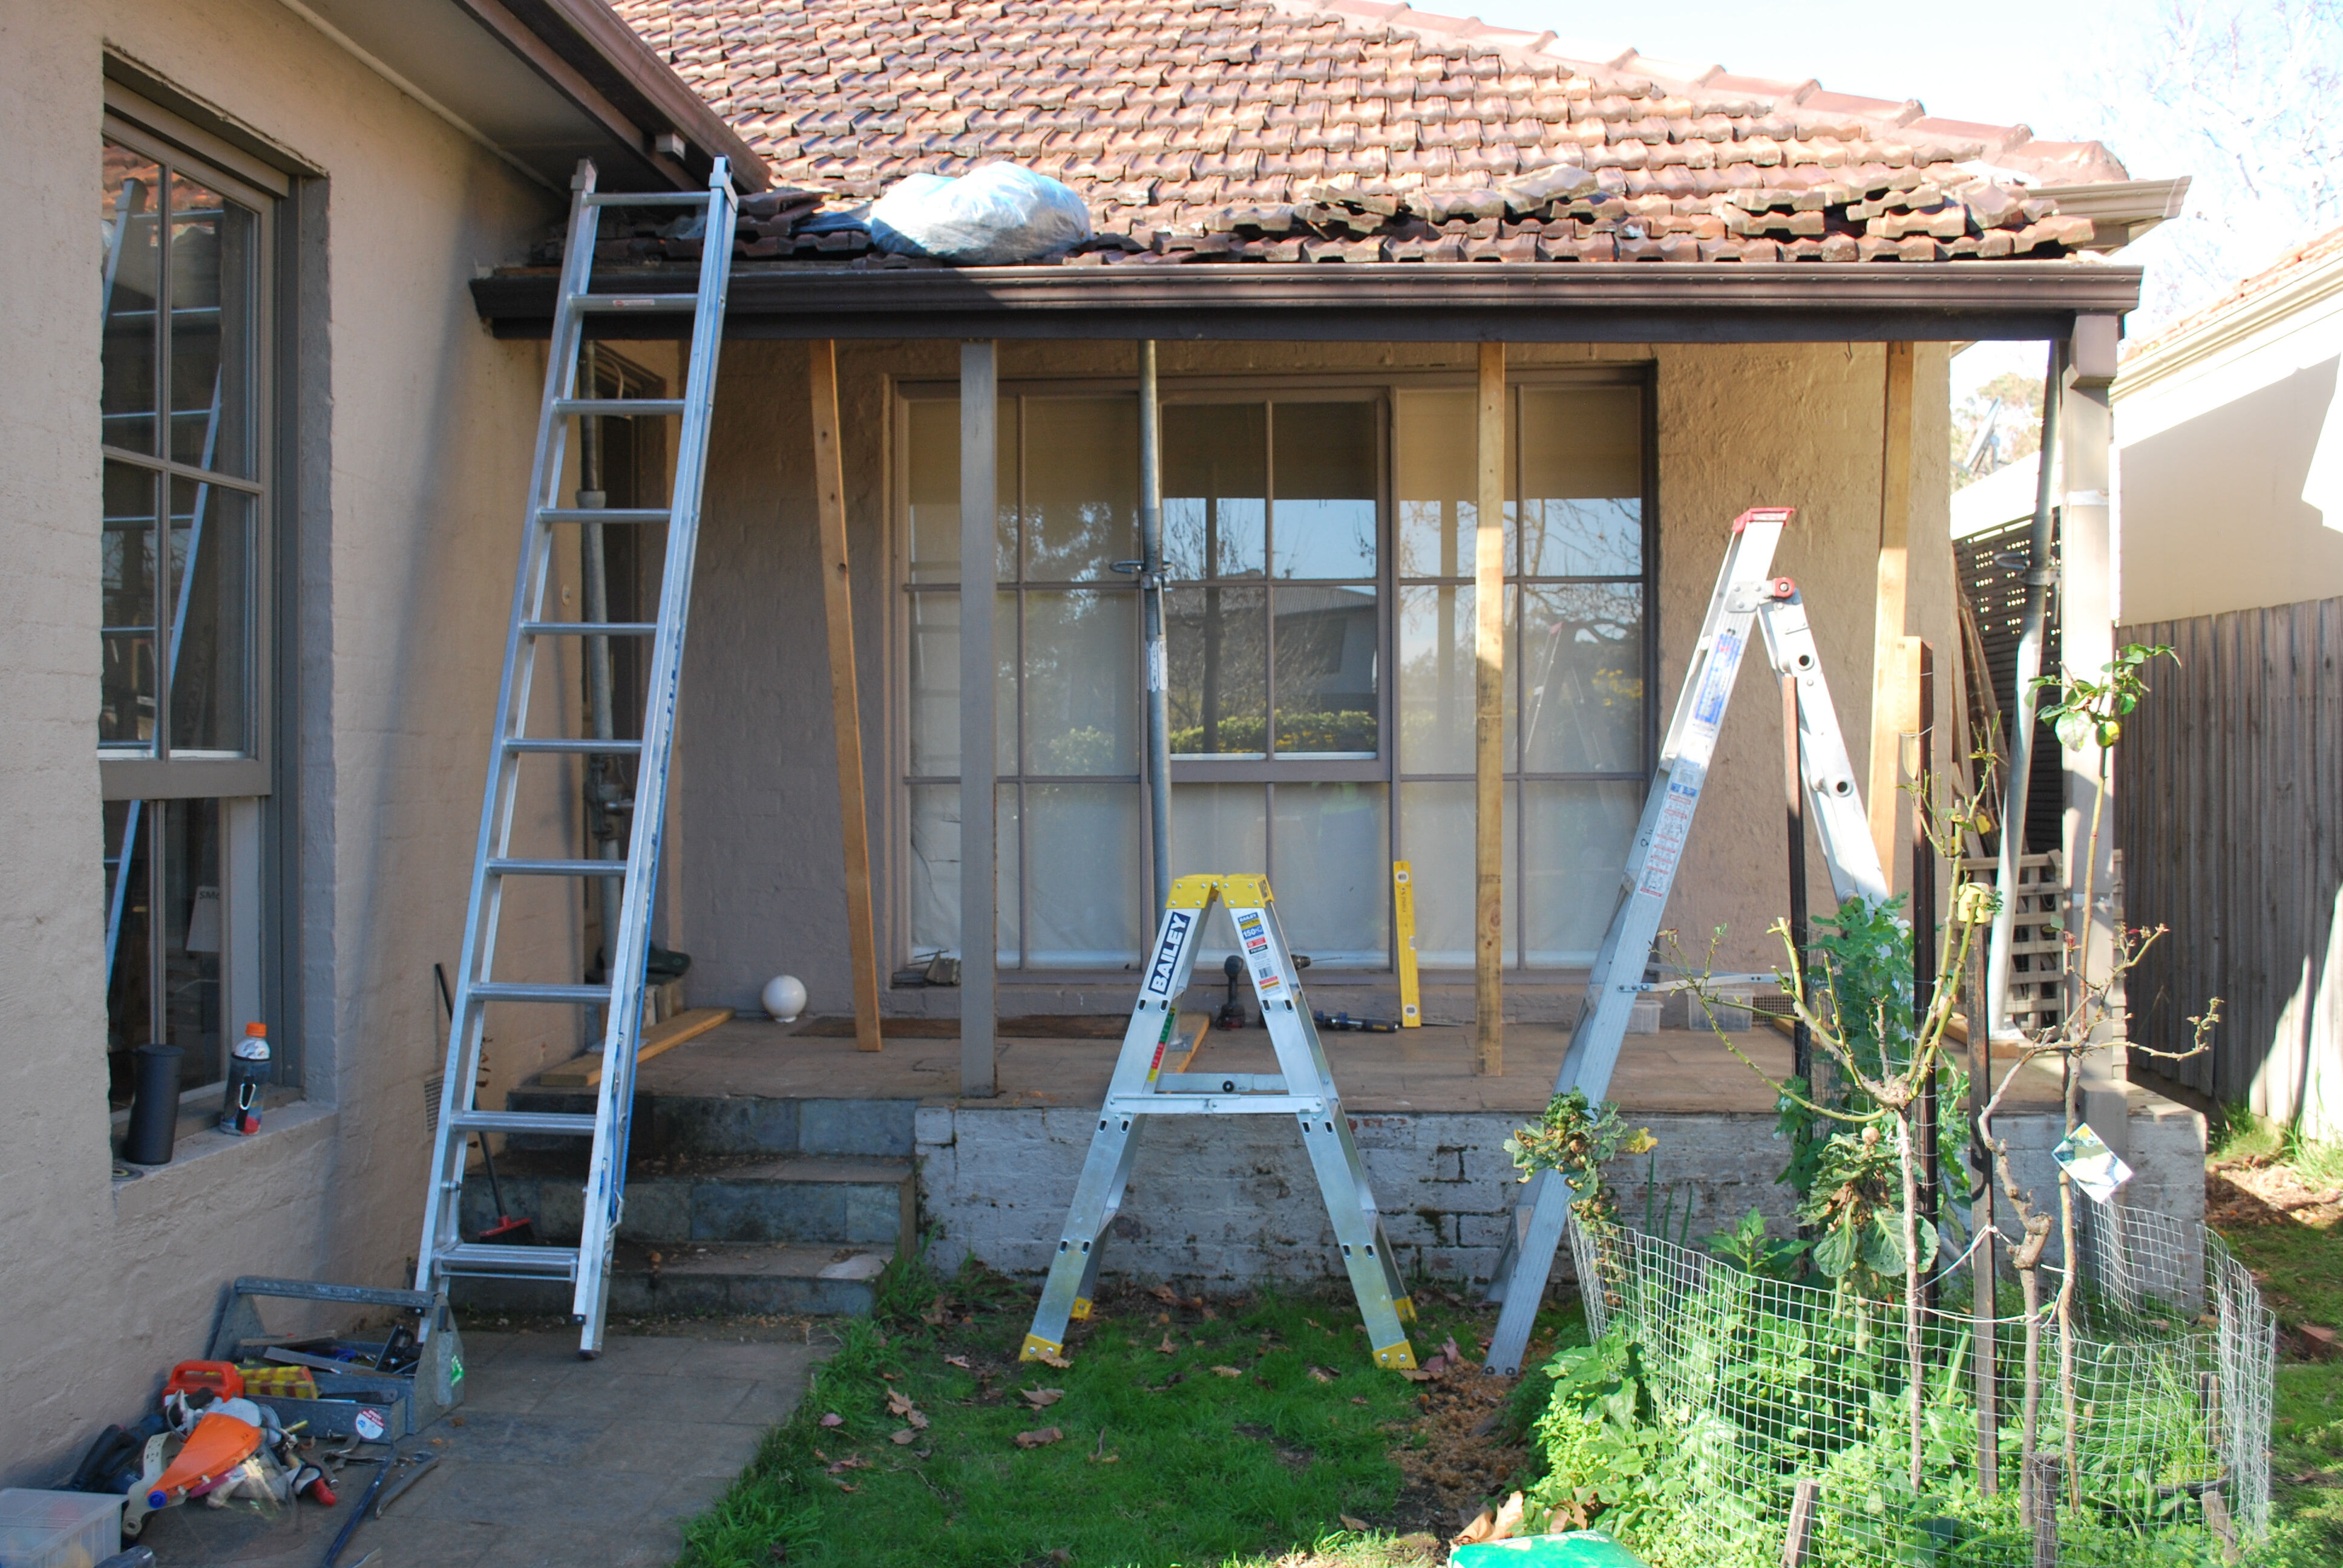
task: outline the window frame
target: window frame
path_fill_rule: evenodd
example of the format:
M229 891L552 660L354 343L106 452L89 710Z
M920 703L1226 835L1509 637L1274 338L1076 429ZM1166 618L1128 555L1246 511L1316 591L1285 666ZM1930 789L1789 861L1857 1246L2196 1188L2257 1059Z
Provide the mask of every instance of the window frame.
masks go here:
M252 498L250 548L243 568L245 750L233 752L172 748L169 629L178 580L162 550L156 606L158 707L153 744L96 744L102 805L127 804L141 819L149 926L147 1026L151 1039L168 1038L156 1020L167 1018L160 898L170 875L163 829L172 803L210 800L219 810L219 1061L206 1064L209 1081L183 1090L182 1105L217 1095L228 1052L246 1020L269 1024L275 1082L297 1086L301 1076L301 1034L283 949L293 935L286 907L294 894L295 831L277 775L286 762L279 734L293 721L291 684L277 678L278 649L287 645L286 577L292 568L297 433L289 427L297 410L287 391L300 373L294 297L304 276L303 196L296 179L114 79L117 61L108 56L100 136L248 207L254 214L248 477L177 460L162 435L151 452L113 446L100 425L97 458L154 476L166 511L174 479L215 487ZM171 334L165 329L155 343L157 405L169 399ZM119 892L102 879L109 955ZM167 257L163 262L156 314L167 325L171 307ZM113 869L123 846L108 841L102 849L105 869ZM116 967L109 961L103 980L110 1014Z
M1378 752L1373 759L1322 754L1219 757L1182 753L1172 759L1172 785L1252 785L1262 788L1270 878L1276 881L1276 786L1357 783L1382 786L1388 858L1407 859L1401 795L1404 784L1471 779L1474 775L1407 769L1399 724L1398 617L1403 588L1473 580L1403 576L1398 558L1397 433L1401 392L1471 389L1478 384L1471 371L1373 370L1165 377L1158 387L1163 407L1205 403L1364 401L1376 404ZM1631 781L1647 790L1661 739L1659 423L1657 361L1642 359L1509 367L1506 378L1508 432L1506 505L1517 506L1522 490L1523 389L1612 387L1636 390L1641 440L1641 575L1599 579L1639 585L1644 609L1642 771L1632 773L1526 771L1511 757L1504 773L1508 861L1521 859L1523 786L1537 782ZM918 401L958 401L957 381L931 377L889 377L887 537L890 668L887 687L890 899L900 962L916 957L910 939L912 899L910 840L912 789L955 780L910 772L911 597L917 593L959 594L959 583L912 579L909 407ZM1003 377L998 387L1001 400L1031 397L1136 397L1137 382L1128 376ZM1091 980L1120 970L1027 968L1025 829L1021 803L1014 896L1019 912L1017 962L1001 961L1023 984ZM1526 936L1517 922L1506 943L1505 967L1516 973L1564 979L1584 966L1527 966ZM1383 977L1397 970L1396 935L1388 930L1382 964L1328 970L1322 980ZM1015 472L1003 472L1001 488L1010 506L1023 497L1025 445L1021 423ZM1023 773L1022 678L1016 717L1017 773L1001 776L1004 784L1054 780ZM1509 558L1504 580L1509 595L1529 585L1588 579L1523 575ZM1023 581L1021 535L1018 578L1000 580L1001 596L1067 585ZM1023 622L1021 611L995 638L1014 639L1021 672ZM1523 659L1512 658L1506 672L1519 710ZM1128 577L1072 585L1136 593ZM1086 781L1145 785L1141 773L1088 776ZM1266 676L1271 710L1275 705L1273 627ZM1265 573L1260 583L1272 591L1280 579ZM1509 883L1522 885L1521 867L1514 863Z

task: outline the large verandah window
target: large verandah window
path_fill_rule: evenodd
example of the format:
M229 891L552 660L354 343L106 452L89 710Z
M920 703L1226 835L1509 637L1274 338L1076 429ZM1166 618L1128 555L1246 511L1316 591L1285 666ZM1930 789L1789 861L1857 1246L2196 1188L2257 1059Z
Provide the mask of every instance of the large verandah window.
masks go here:
M1366 382L1165 382L1162 444L1175 870L1262 869L1272 877L1291 938L1322 967L1390 968L1389 861L1414 862L1420 958L1433 968L1472 964L1473 421L1470 387L1430 378ZM1000 401L996 640L1000 965L1030 972L1117 970L1136 961L1147 930L1138 594L1115 565L1137 556L1137 401L1122 385L1006 384ZM1506 962L1515 970L1584 967L1600 939L1649 769L1654 740L1647 609L1654 572L1647 378L1634 371L1523 374L1509 390L1506 650ZM906 707L900 751L904 957L957 950L959 917L959 415L954 387L902 387L895 431Z

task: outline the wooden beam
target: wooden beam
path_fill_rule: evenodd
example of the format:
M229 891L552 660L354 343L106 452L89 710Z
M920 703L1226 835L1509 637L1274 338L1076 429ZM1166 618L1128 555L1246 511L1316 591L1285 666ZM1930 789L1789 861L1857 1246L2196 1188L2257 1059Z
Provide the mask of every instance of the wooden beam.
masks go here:
M834 342L824 340L810 344L809 354L818 512L842 835L846 899L857 1050L874 1052L881 1049L879 986L867 812L855 654Z
M1906 636L1907 564L1911 495L1914 344L1893 341L1885 346L1880 527L1875 603L1875 630L1868 782L1865 799L1875 847L1891 890L1896 879L1901 719L1899 690L1904 681L1904 661L1896 646Z
M640 1032L636 1062L648 1061L708 1032L734 1018L734 1010L728 1008L689 1009ZM542 1072L536 1082L542 1088L598 1088L606 1063L600 1054L589 1053L568 1064Z
M1495 1077L1503 1072L1503 658L1505 448L1505 352L1502 342L1480 345L1476 432L1477 468L1475 555L1475 994L1476 998L1475 1071Z
M996 530L998 386L997 346L988 339L961 345L960 387L960 660L959 728L960 782L961 1094L986 1099L996 1094L996 784L994 608L997 586Z

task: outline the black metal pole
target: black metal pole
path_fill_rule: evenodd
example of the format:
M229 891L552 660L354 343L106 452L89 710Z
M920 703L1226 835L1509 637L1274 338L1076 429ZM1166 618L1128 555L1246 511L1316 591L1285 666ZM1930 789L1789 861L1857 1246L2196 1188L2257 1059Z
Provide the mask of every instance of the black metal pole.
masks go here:
M1809 933L1808 858L1801 755L1801 707L1795 676L1784 675L1781 678L1785 734L1785 780L1788 852L1790 941L1796 954L1802 991L1810 999L1813 988L1805 982ZM1793 1075L1805 1082L1809 1095L1815 1094L1812 1034L1803 1017L1795 1020L1793 1033Z

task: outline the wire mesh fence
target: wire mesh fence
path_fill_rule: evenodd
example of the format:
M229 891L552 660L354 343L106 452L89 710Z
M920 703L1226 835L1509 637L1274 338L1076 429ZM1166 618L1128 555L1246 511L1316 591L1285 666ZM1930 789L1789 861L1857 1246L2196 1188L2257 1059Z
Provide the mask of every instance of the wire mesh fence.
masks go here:
M2000 1281L1992 1316L1956 1310L1973 1300L1965 1268L1938 1280L1937 1307L1918 1313L1918 1406L1904 1305L1745 1272L1716 1259L1626 1227L1598 1232L1574 1219L1570 1231L1591 1331L1623 1328L1673 1447L1647 1506L1624 1533L1660 1568L1782 1564L1800 1483L1813 1493L1801 1561L1807 1564L2025 1568L2052 1545L2063 1564L2215 1563L2268 1522L2275 1323L2245 1270L2210 1231L2137 1209L2083 1205L2069 1376L2063 1379L2056 1268L2040 1271L2041 1310L2028 1317L2016 1286ZM2054 1495L2043 1514L2029 1503L2029 1475Z

